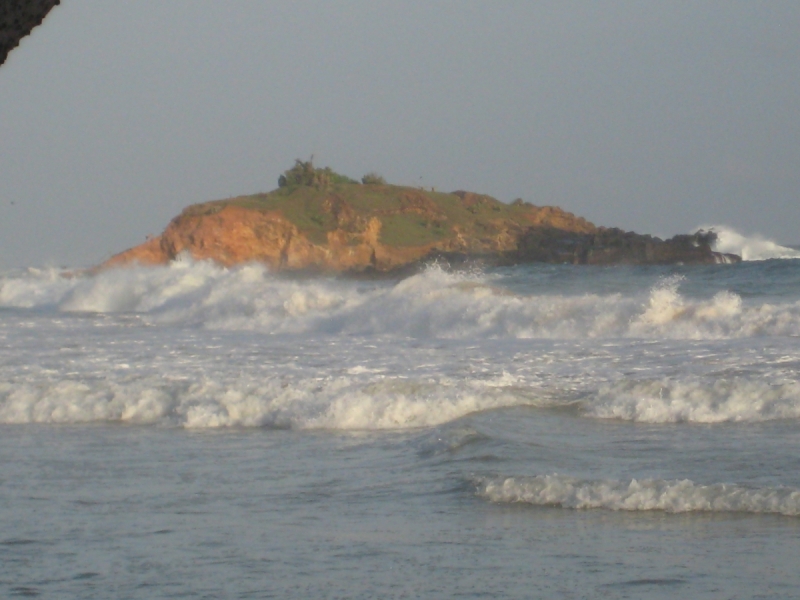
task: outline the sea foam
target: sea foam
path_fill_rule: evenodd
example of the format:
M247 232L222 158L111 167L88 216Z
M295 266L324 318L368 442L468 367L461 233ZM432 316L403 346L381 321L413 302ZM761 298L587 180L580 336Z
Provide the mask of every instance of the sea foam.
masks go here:
M664 378L655 380L637 381L624 380L602 385L597 393L583 402L584 414L591 417L654 423L694 422L699 423L743 422L759 422L783 419L800 419L800 384L796 381L769 382L761 379L685 377L681 379Z
M416 380L399 377L375 378L365 381L356 377L239 379L232 381L170 379L154 376L126 380L114 379L37 381L33 382L0 382L0 423L71 423L114 422L191 428L256 427L303 429L367 430L399 429L432 426L451 421L471 413L508 406L537 403L536 399L505 384L504 378L485 381L455 381L444 377Z
M667 278L649 290L625 294L561 294L532 286L528 293L513 293L496 285L497 277L478 272L449 272L436 266L397 282L358 282L326 278L295 280L276 276L261 265L253 264L227 269L209 263L183 260L164 267L115 269L91 275L66 278L52 272L37 272L0 278L0 307L29 308L55 311L137 315L145 324L186 326L233 331L255 331L273 334L304 334L398 335L406 337L464 339L472 338L565 339L623 338L668 339L722 339L764 336L800 336L800 302L747 304L735 293L723 291L710 298L690 298L680 293L681 278Z
M476 480L479 495L493 502L502 503L523 503L541 506L553 506L574 509L607 509L621 511L662 511L670 513L705 512L736 512L777 514L791 516L800 516L800 490L779 487L749 488L733 484L700 485L688 480L634 479L628 482L613 480L584 480L555 474L530 477L501 477Z
M471 378L390 376L356 368L339 376L302 376L248 375L192 378L166 375L121 375L109 372L103 376L53 379L41 376L0 382L0 423L68 423L113 422L193 428L254 427L305 429L372 430L430 427L454 421L470 414L509 407L553 408L571 406L582 417L650 423L747 423L800 419L800 382L772 383L758 379L668 378L641 381L623 380L602 384L594 391L584 391L582 399L565 393L563 389L527 384L524 379L506 373L490 378Z

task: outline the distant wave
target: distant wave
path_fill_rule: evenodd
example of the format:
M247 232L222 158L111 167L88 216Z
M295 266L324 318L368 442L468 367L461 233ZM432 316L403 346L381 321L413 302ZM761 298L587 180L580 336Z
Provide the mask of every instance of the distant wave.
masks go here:
M668 278L640 294L520 295L495 287L493 278L483 273L451 273L435 266L398 282L357 282L332 279L291 280L273 275L264 266L253 264L227 270L206 262L180 261L165 267L108 270L94 276L62 277L58 271L37 271L0 277L0 306L65 312L136 313L145 323L195 326L223 330L246 330L283 334L321 334L400 335L406 337L463 339L472 338L548 338L553 339L622 338L714 339L800 335L800 302L770 303L747 306L735 293L721 292L708 299L692 299L680 294L681 278Z
M607 509L621 511L662 511L670 513L705 512L735 512L777 514L791 516L800 516L800 490L779 487L749 488L732 484L699 485L689 480L634 479L628 482L613 480L583 480L556 474L530 477L504 477L481 479L477 481L479 495L493 502L502 503L524 503L541 506L554 506L572 509Z
M714 248L718 252L737 254L745 261L756 261L772 259L793 259L800 258L800 251L789 247L783 246L757 235L745 236L730 227L719 225L699 227L703 230L712 230L717 233L718 238Z

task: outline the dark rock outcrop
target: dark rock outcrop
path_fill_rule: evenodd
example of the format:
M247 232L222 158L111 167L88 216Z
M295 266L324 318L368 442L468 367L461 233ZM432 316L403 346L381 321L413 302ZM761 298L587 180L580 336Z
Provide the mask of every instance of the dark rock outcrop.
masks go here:
M33 28L39 25L54 6L60 4L60 0L3 0L0 4L0 66L4 63L10 51L18 45L21 39L29 34Z
M667 240L620 230L616 228L600 228L592 234L570 232L550 227L530 227L520 239L518 247L509 257L514 262L538 262L600 265L623 264L641 265L648 264L713 264L738 262L742 259L738 255L718 253L712 249L717 237L713 231L699 231L691 235L677 235Z

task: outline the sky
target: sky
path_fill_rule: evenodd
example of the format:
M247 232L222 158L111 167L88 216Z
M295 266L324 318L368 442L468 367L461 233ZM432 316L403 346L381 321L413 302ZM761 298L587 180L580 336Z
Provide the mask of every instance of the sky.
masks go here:
M487 193L507 203L519 197L538 205L556 205L600 224L664 237L716 223L788 244L800 243L800 5L796 0L586 1L277 0L64 0L0 66L0 267L93 265L162 231L170 219L191 203L271 190L298 157L356 178L375 170L391 183Z

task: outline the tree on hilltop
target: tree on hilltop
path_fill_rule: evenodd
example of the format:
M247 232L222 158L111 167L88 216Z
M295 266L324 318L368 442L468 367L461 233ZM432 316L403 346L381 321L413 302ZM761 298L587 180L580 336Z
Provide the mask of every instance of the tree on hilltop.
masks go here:
M279 177L278 184L280 188L291 186L304 186L315 187L319 189L324 189L328 187L332 184L340 184L345 183L358 184L358 182L344 175L335 172L330 167L320 168L315 168L313 164L313 155L307 162L297 158L293 167L287 170Z
M374 172L370 172L363 176L362 179L362 184L369 184L386 185L387 183L384 177Z

